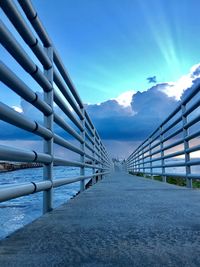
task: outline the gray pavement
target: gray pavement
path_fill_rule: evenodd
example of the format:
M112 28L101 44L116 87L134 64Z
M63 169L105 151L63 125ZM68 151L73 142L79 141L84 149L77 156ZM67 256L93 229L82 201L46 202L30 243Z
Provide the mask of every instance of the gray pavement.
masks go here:
M200 266L200 191L180 187L116 172L110 177L106 178L68 202L15 233L8 238L0 242L0 266L63 266L72 267L81 266L85 267L138 266L172 266L185 267Z

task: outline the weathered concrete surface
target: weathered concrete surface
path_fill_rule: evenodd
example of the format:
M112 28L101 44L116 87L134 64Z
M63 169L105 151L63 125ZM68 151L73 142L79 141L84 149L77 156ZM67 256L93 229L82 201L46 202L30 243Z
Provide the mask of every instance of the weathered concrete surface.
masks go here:
M200 266L200 192L196 190L186 189L163 183L119 173L105 179L52 212L40 218L33 223L16 232L8 238L0 242L0 266L79 266L89 267L148 266L172 266L185 267Z

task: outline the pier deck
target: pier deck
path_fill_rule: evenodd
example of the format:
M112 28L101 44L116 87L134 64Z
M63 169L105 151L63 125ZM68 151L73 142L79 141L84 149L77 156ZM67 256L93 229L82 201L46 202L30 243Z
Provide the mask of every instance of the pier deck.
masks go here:
M109 266L146 266L200 266L200 191L181 187L121 173L114 173L111 177L107 177L65 204L38 219L0 242L0 266L68 266L100 267Z

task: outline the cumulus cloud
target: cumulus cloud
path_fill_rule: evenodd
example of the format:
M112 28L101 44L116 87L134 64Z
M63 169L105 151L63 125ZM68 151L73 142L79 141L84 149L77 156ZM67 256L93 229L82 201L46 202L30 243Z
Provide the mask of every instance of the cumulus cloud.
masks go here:
M97 104L89 104L85 106L94 124L102 138L113 152L119 151L120 156L125 154L120 153L124 147L126 151L129 151L128 146L132 149L147 137L173 110L177 105L181 97L185 97L188 93L192 84L200 80L200 64L193 67L188 75L183 76L175 83L160 83L143 92L137 92L133 90L128 91L113 99ZM31 140L32 137L34 141L35 136L25 132L7 124L0 122L1 131L0 132L0 139L9 140L20 139ZM28 103L24 99L21 103L21 107L13 107L14 109L32 119L39 120L38 111ZM55 107L56 111L63 117L62 111L61 113L56 105ZM57 133L63 136L64 134L60 127ZM66 139L70 137L65 135Z
M148 90L143 92L137 92L134 96L133 94L132 102L131 104L132 108L136 114L135 119L136 117L140 120L157 119L155 120L160 121L166 117L168 112L174 108L177 104L177 100L172 97L167 96L164 92L163 92L167 85L166 83L162 83L164 84L159 84L152 87Z
M121 105L115 100L109 100L99 104L95 104L87 105L85 106L89 113L96 118L104 118L117 117L127 116L131 115L131 110L130 106L124 107L126 106Z
M149 134L153 131L156 126L158 126L167 115L170 110L173 110L177 104L177 100L173 97L169 97L163 92L160 89L161 86L165 86L165 84L155 86L144 92L138 92L132 96L132 100L130 108L133 110L131 112L122 106L115 100L110 100L100 104L101 105L91 105L87 106L87 110L95 124L101 135L103 139L118 140L124 140L128 141L135 140L141 140L145 138Z
M134 91L136 90L131 90L127 91L121 94L113 100L115 100L119 103L118 104L125 107L129 107L131 104L133 94L137 93Z
M188 74L184 75L174 82L168 82L165 87L160 87L160 90L167 94L170 97L174 97L178 100L180 100L181 97L185 90L191 87L197 78L198 79L200 76L200 64L195 64L190 70Z

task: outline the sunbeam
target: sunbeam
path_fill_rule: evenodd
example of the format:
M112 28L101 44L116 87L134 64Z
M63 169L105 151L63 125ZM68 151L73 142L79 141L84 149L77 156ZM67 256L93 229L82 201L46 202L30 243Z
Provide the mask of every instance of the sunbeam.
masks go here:
M138 2L144 15L146 21L146 25L149 29L150 33L152 34L156 44L157 45L164 60L172 77L176 77L181 75L181 64L182 60L179 55L180 54L177 50L176 44L177 42L177 37L173 33L172 24L176 24L169 21L167 12L163 5L163 1L138 1ZM154 12L153 14L152 16L152 12Z

